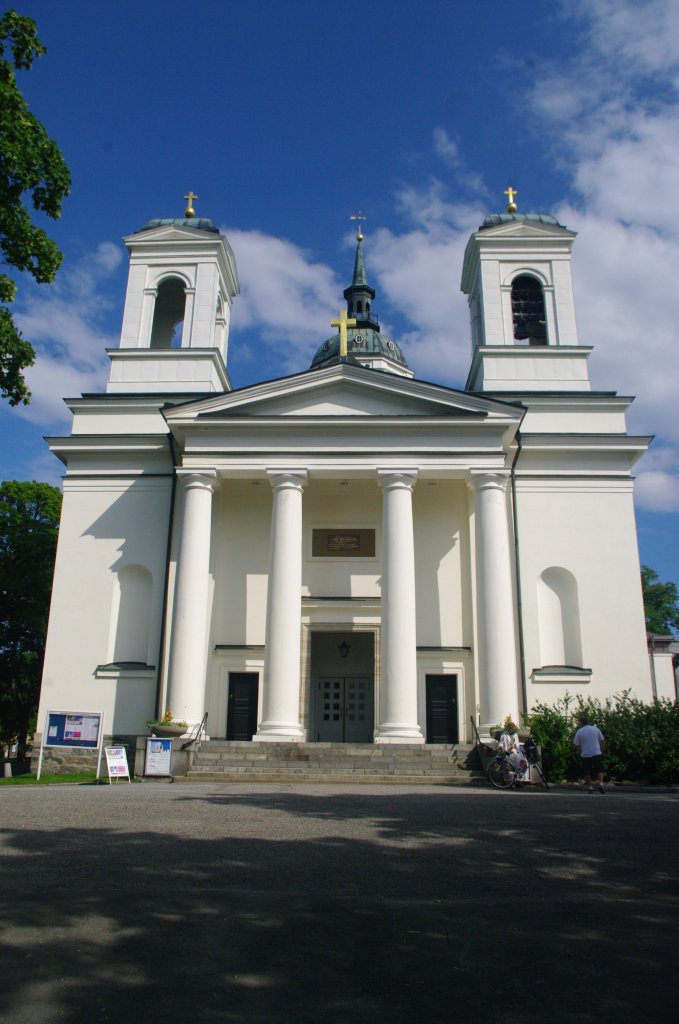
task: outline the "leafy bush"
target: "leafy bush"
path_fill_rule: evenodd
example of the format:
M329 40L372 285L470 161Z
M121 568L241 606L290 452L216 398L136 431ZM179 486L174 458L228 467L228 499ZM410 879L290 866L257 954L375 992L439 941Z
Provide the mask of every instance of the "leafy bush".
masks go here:
M666 784L679 781L679 705L663 698L646 705L626 691L604 701L567 695L552 705L538 704L525 720L533 739L543 747L543 762L547 776L554 781L581 778L580 760L572 744L580 713L586 711L591 723L599 726L606 740L605 757L606 775L610 778Z

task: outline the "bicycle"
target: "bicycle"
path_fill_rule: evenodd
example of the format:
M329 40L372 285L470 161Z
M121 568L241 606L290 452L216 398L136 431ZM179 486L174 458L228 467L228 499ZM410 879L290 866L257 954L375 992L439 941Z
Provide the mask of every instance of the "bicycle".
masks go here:
M520 771L510 753L500 749L487 765L486 772L487 778L496 789L509 789L518 782L522 783L524 772ZM545 789L550 789L539 761L537 747L532 741L528 740L524 744L524 756L528 767L535 766Z

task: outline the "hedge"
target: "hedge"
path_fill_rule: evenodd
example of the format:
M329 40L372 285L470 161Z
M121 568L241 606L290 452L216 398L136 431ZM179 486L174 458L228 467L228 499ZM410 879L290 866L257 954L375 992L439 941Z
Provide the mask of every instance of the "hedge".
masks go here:
M679 704L663 699L647 704L631 696L628 690L604 701L567 695L553 704L537 704L525 720L533 739L542 746L544 771L552 782L582 778L580 759L572 745L580 714L586 711L590 723L599 726L605 738L605 770L607 779L636 781L657 784L671 784L679 781Z

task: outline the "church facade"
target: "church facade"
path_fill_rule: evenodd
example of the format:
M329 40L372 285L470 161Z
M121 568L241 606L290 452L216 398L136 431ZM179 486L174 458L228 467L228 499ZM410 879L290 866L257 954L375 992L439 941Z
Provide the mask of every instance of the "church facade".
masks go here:
M628 435L624 417L632 399L590 388L587 347L578 342L571 277L573 233L546 215L490 215L468 241L461 278L470 306L472 353L467 385L462 391L415 379L397 343L381 332L364 266L363 239L359 230L352 283L344 293L347 304L307 371L233 390L228 377L229 320L240 282L229 241L205 218L156 219L125 240L131 259L120 346L108 352L112 364L106 393L71 399L72 433L47 440L67 469L38 725L41 731L47 710L104 711L105 733L119 737L143 734L146 721L166 712L194 727L206 715L209 736L240 740L417 744L471 741L473 720L481 732L568 692L603 697L628 689L645 701L655 694L647 650L633 504L633 467L651 438Z

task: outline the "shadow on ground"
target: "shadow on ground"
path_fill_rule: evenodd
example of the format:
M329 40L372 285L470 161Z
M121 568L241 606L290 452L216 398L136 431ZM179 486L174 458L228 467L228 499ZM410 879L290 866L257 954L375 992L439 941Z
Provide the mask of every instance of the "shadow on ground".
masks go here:
M673 1005L677 904L674 892L677 800L672 797L621 799L577 795L533 797L519 794L378 793L241 790L133 787L102 792L92 787L60 796L64 808L56 816L51 794L32 792L4 803L0 864L2 887L2 1020L59 1022L171 1019L242 1024L426 1023L441 1020L500 1022L532 1018L556 1024L652 1019Z

